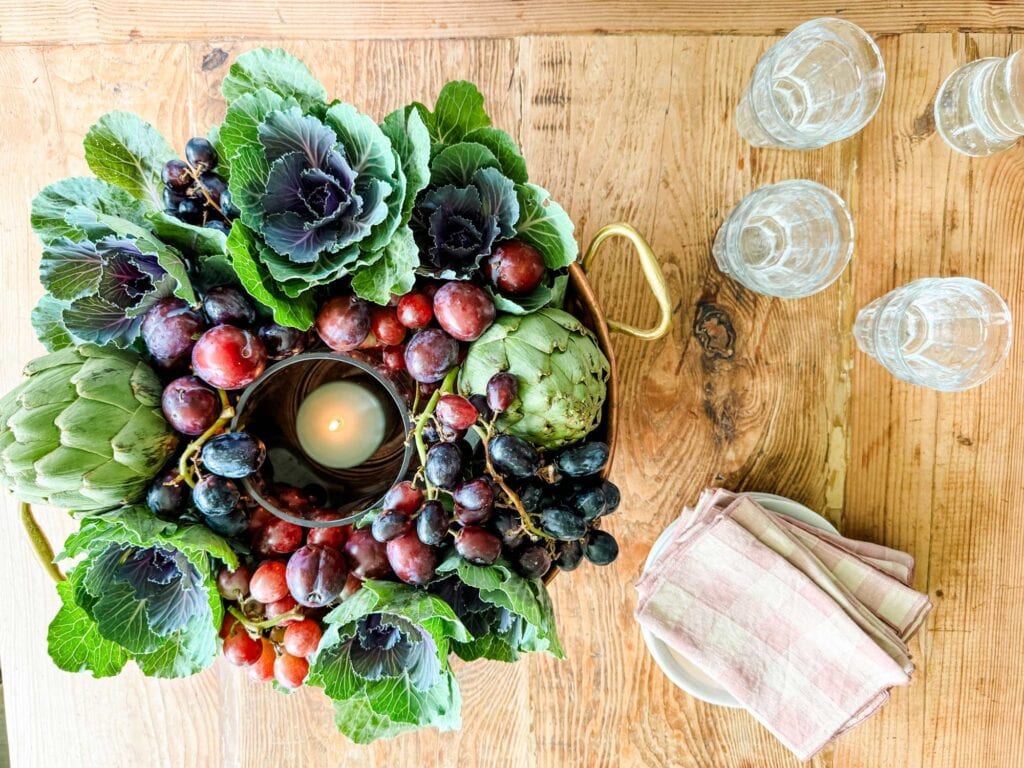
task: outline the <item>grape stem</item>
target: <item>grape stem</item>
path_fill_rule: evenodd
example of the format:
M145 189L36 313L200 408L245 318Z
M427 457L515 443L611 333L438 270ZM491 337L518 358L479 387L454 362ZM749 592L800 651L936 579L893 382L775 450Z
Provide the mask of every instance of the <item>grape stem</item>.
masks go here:
M485 465L488 472L499 486L513 506L520 517L523 529L534 539L552 539L534 524L529 514L523 506L519 497L507 484L502 476L497 472L492 464L489 445L491 434L491 428L485 429L478 425L474 425L473 428L481 438L484 450Z
M179 477L191 488L195 488L196 484L193 468L189 462L201 449L204 444L214 435L221 431L226 424L234 417L235 412L224 390L218 389L218 393L220 397L222 409L218 418L209 428L187 446L179 458L178 467Z
M426 444L423 436L423 432L429 419L433 414L441 395L452 392L458 373L460 368L456 367L449 372L440 386L431 396L417 420L413 432L415 442L421 465L425 469L427 451ZM426 488L426 494L429 499L436 499L438 494L437 490L426 477L424 471L424 481Z
M219 204L212 199L205 187L200 178L202 170L194 168L185 161L191 177L208 204L214 208L221 216L225 216Z
M302 619L304 615L299 607L294 608L289 611L278 616L260 621L254 621L245 616L236 606L230 606L227 611L234 617L251 633L260 633L262 630L274 627L284 622L297 618Z

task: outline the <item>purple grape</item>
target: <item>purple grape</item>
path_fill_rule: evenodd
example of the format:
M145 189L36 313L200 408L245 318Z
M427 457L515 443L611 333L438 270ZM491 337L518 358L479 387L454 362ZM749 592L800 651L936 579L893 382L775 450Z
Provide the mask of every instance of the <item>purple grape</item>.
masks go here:
M216 393L195 376L183 376L172 381L164 389L161 400L162 409L165 417L172 428L186 435L199 435L206 431L217 419L221 410L220 402Z
M184 300L172 297L160 300L148 311L142 321L141 332L144 343L157 366L166 370L181 367L188 361L192 348L205 326L202 318Z
M459 531L455 538L455 548L459 555L470 562L479 565L490 565L497 561L501 553L502 541L498 536L483 528L473 525L467 525Z
M203 309L211 325L228 324L243 328L253 323L255 319L255 311L253 305L241 291L233 287L225 286L212 288L203 299Z
M202 166L203 170L209 170L217 166L218 158L217 154L211 142L205 138L201 137L193 137L186 143L185 150L185 155L188 162L193 166L198 168Z
M273 360L281 360L301 352L306 348L308 341L308 336L304 331L270 322L260 325L257 330L257 334L263 342L269 358Z
M408 372L417 382L430 383L441 381L445 376L458 362L459 352L458 342L443 331L431 328L417 332L407 344L405 352L405 361Z
M417 537L426 545L437 546L442 543L449 530L450 520L442 504L437 501L428 501L422 507L416 522Z

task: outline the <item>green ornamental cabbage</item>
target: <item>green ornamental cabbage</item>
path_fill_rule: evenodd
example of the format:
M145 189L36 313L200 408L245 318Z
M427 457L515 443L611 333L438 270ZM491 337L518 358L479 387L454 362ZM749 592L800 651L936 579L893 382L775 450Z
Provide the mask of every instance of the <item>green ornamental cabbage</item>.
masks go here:
M516 375L519 381L519 399L499 420L499 428L543 448L556 448L581 440L600 424L611 366L591 333L577 318L561 310L549 308L521 316L502 316L471 346L461 372L459 386L464 394L484 394L488 380L496 373L506 371Z
M29 378L0 400L0 484L7 486L22 500L88 512L136 501L170 456L178 441L159 409L162 387L155 373L134 354L85 345L47 354L28 363L24 372Z

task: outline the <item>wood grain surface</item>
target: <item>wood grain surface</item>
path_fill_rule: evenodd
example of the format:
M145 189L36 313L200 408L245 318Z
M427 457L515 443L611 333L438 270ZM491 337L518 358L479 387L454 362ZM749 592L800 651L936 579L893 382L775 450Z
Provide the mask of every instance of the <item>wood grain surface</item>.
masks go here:
M299 1L271 17L260 1L237 13L208 3L0 2L0 136L5 174L0 185L2 390L14 385L21 365L41 351L28 322L37 295L39 247L28 227L28 202L44 183L86 170L79 143L91 123L107 109L131 109L157 125L178 147L224 113L218 87L231 57L253 45L282 42L311 65L332 93L378 116L411 99L430 100L448 78L466 77L480 84L496 122L521 140L534 179L550 188L576 221L582 243L607 221L626 220L648 235L663 264L675 303L673 332L654 344L616 336L622 392L621 436L613 477L623 490L623 508L609 525L622 544L622 557L608 569L584 568L555 580L552 591L567 661L535 656L514 665L484 662L460 666L464 724L460 733L410 735L369 747L354 747L332 729L329 703L314 689L283 697L222 662L192 680L148 681L132 669L109 681L58 672L45 655L45 632L57 598L19 531L14 503L5 499L0 525L8 551L0 561L0 610L8 618L0 648L13 765L47 768L260 766L533 767L638 766L773 768L799 764L747 713L700 704L674 688L649 658L633 618L635 580L656 534L706 485L783 493L821 511L851 534L906 549L918 558L917 586L928 591L937 608L912 646L919 673L878 715L812 762L839 768L1024 766L1022 622L1024 463L1018 404L1024 399L1024 351L1017 345L1005 370L978 391L940 395L901 384L855 349L849 331L858 306L917 276L963 274L989 281L1019 315L1024 308L1024 147L981 161L954 155L935 134L929 104L942 78L959 63L1024 45L1007 32L956 32L1024 26L1022 6L1006 3L851 3L847 11L812 2L708 3L546 3L473 4L439 3L339 4L325 16ZM877 117L860 136L822 150L802 153L750 149L736 134L730 116L753 64L774 38L760 35L826 11L860 18L875 32L915 32L881 39L890 84ZM824 182L849 200L858 233L853 265L828 291L801 301L775 301L749 293L716 272L708 251L725 213L746 193L763 184L799 176ZM591 276L609 315L638 325L652 321L655 308L625 247L611 245ZM63 513L43 509L40 520L57 540L72 528ZM245 41L221 39L228 26ZM464 37L473 39L319 39Z

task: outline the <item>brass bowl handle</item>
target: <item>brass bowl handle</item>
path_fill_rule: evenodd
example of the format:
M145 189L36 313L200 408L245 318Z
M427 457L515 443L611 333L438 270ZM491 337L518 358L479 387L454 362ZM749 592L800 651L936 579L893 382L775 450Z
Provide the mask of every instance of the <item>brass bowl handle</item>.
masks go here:
M667 334L671 326L672 307L667 284L656 257L647 241L628 223L612 223L601 228L593 238L582 260L582 269L587 272L603 243L610 238L618 236L628 239L636 252L648 284L659 306L660 318L656 326L647 330L606 318L609 328L643 340L651 341L659 339Z
M52 548L45 534L40 527L33 514L30 504L23 501L20 505L21 521L37 559L43 565L47 572L55 582L63 581L65 577L55 562L55 556Z

